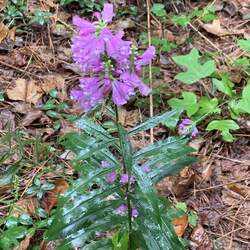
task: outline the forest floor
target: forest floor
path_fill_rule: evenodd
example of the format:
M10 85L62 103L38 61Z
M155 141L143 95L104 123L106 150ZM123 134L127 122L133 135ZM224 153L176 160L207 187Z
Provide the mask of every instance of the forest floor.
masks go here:
M0 1L1 18L0 31L0 227L4 224L6 215L19 215L24 211L34 217L37 209L41 206L48 213L56 206L57 194L66 190L70 179L75 175L71 163L72 155L64 150L60 143L59 138L68 132L77 130L70 121L84 112L69 97L69 91L78 84L81 74L79 68L72 62L71 41L74 30L71 17L76 14L91 19L91 12L80 10L77 2L63 7L54 0L27 1L26 10L22 10L22 5L15 4L16 17L10 10L11 1ZM189 142L196 150L197 163L187 167L176 176L167 178L157 185L158 192L175 203L186 202L189 211L194 211L199 216L195 227L188 226L186 217L175 220L174 225L178 235L190 240L189 248L203 250L210 249L245 250L250 249L250 125L249 116L245 115L238 120L240 129L233 133L235 140L230 143L223 141L219 133L206 131L206 126L213 117L209 117L198 124L199 135ZM227 72L237 91L241 91L246 84L249 74L245 68L232 66L230 62L245 55L236 43L238 38L250 39L250 1L246 0L213 1L165 1L167 16L190 13L196 8L203 9L212 4L213 8L208 14L215 15L217 21L206 24L196 16L185 25L177 25L152 13L151 18L151 35L160 39L167 39L173 48L159 52L153 63L154 113L158 114L170 109L167 102L170 98L179 97L182 91L191 91L199 97L206 95L223 99L223 94L214 92L209 81L204 79L195 84L186 85L176 80L174 76L183 70L173 62L172 57L189 53L194 46L204 55L212 56L216 63L218 71ZM116 30L125 30L127 39L132 40L142 49L146 48L145 38L147 34L147 11L144 1L131 1L127 5L122 1L112 1L119 13L111 27ZM149 101L147 97L135 99L122 108L123 124L128 128L149 117ZM37 232L36 237L25 237L18 249L24 250L39 244L40 249L54 249L42 239L42 235ZM154 131L154 140L178 133L160 125ZM149 142L149 131L144 134L145 141L133 137L133 143L136 149ZM109 126L104 114L97 114L95 118ZM222 116L213 115L224 119L228 118L228 111L223 111ZM137 14L131 14L137 8ZM54 183L53 189L48 183Z

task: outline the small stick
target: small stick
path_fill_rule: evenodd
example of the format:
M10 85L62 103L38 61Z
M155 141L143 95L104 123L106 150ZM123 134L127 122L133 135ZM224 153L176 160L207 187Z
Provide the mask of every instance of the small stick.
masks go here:
M147 0L147 19L148 37L148 45L151 46L151 27L150 20L151 22L150 15L150 0ZM149 65L149 83L151 90L152 88L152 60L150 60ZM152 92L149 97L150 107L150 117L153 117L153 97ZM153 144L154 140L154 132L152 127L150 130L150 143Z

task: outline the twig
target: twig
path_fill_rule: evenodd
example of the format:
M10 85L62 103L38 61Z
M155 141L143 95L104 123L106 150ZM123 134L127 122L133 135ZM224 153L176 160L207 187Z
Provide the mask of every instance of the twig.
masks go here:
M21 69L9 64L2 61L0 61L0 65L1 63L3 65L14 69L25 74L27 74L39 79L43 79L43 77L41 76L39 76L35 74L33 74L27 71Z
M148 37L148 45L151 46L151 25L150 20L151 22L150 15L150 0L146 0L147 6L147 19ZM150 60L149 65L149 83L151 90L152 88L152 60ZM153 97L152 92L149 97L150 107L150 117L153 117ZM151 128L150 131L150 143L153 144L154 140L154 135L153 128Z

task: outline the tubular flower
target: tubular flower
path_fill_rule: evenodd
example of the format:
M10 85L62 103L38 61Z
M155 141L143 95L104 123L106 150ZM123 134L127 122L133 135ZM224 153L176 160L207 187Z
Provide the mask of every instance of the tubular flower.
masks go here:
M188 119L183 119L178 128L178 133L182 135L186 135L191 133L191 138L192 138L198 135L199 131L198 130L195 126L192 126L192 120Z
M122 31L115 34L105 26L111 21L114 15L113 10L113 5L109 4L104 4L104 10L100 13L95 13L94 16L98 18L98 21L92 23L78 17L73 17L73 24L77 27L78 33L73 39L72 49L74 61L79 65L83 73L89 76L81 78L79 88L71 92L72 99L77 101L86 112L103 101L110 94L112 94L112 99L115 104L119 106L126 104L131 96L135 95L137 90L143 95L148 95L151 89L140 80L138 74L142 67L148 64L155 56L155 49L152 45L141 55L135 57L134 50L130 41L126 41L122 39L124 34Z

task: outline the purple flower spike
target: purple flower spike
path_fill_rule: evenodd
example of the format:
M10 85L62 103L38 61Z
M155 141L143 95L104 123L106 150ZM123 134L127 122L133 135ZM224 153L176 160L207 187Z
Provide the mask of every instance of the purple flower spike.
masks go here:
M138 209L134 207L133 209L132 207L132 217L136 218L139 214L138 210L136 210Z
M104 4L104 7L102 13L101 11L101 15L103 20L104 21L108 23L112 21L113 17L114 17L113 6L112 4L106 4L108 3Z
M128 183L129 176L127 175L129 174L122 174L121 176L120 183L124 184Z
M197 128L195 127L191 127L191 126L193 122L192 120L188 119L183 119L178 128L178 133L181 135L186 135L190 133L191 132L191 138L192 138L198 135L199 132ZM189 130L190 127L193 130L191 131Z
M90 76L81 78L79 88L71 92L71 97L80 104L80 106L87 112L98 104L103 102L108 95L112 94L112 99L115 104L119 106L126 104L131 96L134 96L138 90L144 96L149 94L151 90L139 77L138 74L142 67L148 64L155 57L155 48L151 46L141 55L131 61L131 55L133 54L132 41L122 40L124 33L120 32L115 33L107 27L107 23L111 22L114 16L113 4L104 4L103 12L94 14L98 21L92 23L77 16L73 17L73 22L77 29L78 34L73 37L72 42L72 52L74 61L78 65L83 75Z
M111 183L113 183L116 179L116 173L117 172L113 171L112 172L106 175L106 182Z
M104 160L102 160L101 163L101 167L104 168L109 168L110 167L110 163L108 161Z
M127 211L128 208L127 205L123 204L119 206L119 207L114 210L115 214L120 215L125 215Z
M143 172L146 173L150 172L151 170L149 166L150 165L145 164L141 166Z

